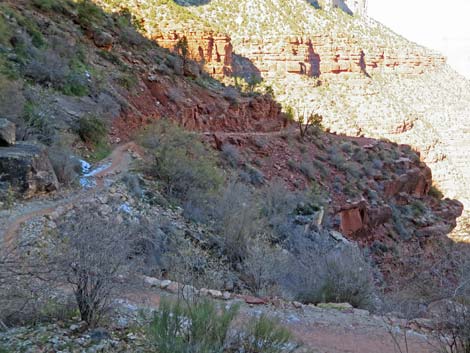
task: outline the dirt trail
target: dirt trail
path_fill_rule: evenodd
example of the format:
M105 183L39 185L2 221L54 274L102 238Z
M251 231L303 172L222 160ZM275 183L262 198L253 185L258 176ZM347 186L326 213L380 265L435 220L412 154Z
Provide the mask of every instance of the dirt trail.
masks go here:
M361 311L352 311L344 312L332 309L323 309L307 306L297 309L293 307L283 308L276 308L271 305L250 305L242 303L240 310L239 320L248 322L253 317L262 313L276 318L292 331L295 337L301 342L308 353L400 353L389 332L391 328L382 317L368 314ZM123 301L141 308L158 308L162 298L177 300L177 295L155 289L146 288L137 292L129 293L123 297ZM425 335L412 331L407 331L407 337L409 352L416 353L435 353L435 349ZM394 324L393 329L396 338L400 345L402 352L406 352L403 330Z
M292 330L295 336L314 352L329 353L393 353L397 351L384 323L380 318L374 316L360 315L353 313L343 313L335 310L323 311L308 307L301 309L276 309L270 306L259 306L251 307L244 304L241 311L241 318L248 320L253 315L262 312L278 317L284 324ZM115 148L110 157L103 161L102 165L111 164L94 176L97 185L91 189L81 189L59 200L46 203L25 211L8 223L3 239L3 245L7 246L13 243L21 226L25 223L37 217L44 216L52 213L61 207L66 207L74 204L105 187L105 178L126 171L129 166L130 157L128 151L138 154L142 153L134 142L130 142ZM144 290L126 297L128 302L142 307L157 307L160 301L160 294L153 291ZM410 351L417 353L428 353L432 351L424 336L415 334L409 337ZM239 136L254 136L279 134L283 132L275 132L273 133L224 133L224 135Z
M133 142L129 142L115 148L109 157L102 161L101 164L111 163L110 165L102 170L93 177L96 179L96 187L85 190L84 189L75 191L75 193L61 200L55 201L53 206L48 205L43 208L36 208L14 218L12 222L9 223L3 235L3 244L7 247L11 246L22 224L23 224L34 218L44 216L52 213L60 207L65 207L74 204L86 196L103 188L105 184L104 182L106 176L116 172L122 172L126 170L128 166L125 158L129 151L140 153L138 146Z

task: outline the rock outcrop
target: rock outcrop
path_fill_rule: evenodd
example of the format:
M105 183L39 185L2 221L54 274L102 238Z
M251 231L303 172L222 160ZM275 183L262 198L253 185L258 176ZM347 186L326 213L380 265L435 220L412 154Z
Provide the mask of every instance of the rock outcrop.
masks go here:
M230 76L232 69L232 54L233 48L231 42L231 38L225 34L210 32L197 32L189 31L182 33L175 31L169 31L167 32L162 32L152 35L152 39L158 42L159 45L172 51L177 51L177 46L179 42L185 38L187 40L189 55L190 58L202 64L207 72L216 77Z
M429 167L426 166L421 169L417 168L411 169L394 180L385 183L384 188L384 192L386 197L392 197L399 194L403 192L414 196L421 197L427 195L432 185L432 173Z
M54 191L58 189L59 185L58 181L48 157L45 148L39 145L26 143L22 143L14 146L4 148L0 148L0 183L8 183L16 190L24 194L25 197L30 197L37 193Z
M16 128L14 124L7 119L1 118L0 119L0 146L6 147L7 146L14 145L16 140Z
M0 189L11 187L16 191L21 193L26 197L30 197L37 193L53 191L59 189L59 183L46 151L44 147L40 145L31 143L23 143L15 144L15 125L7 119L0 119Z

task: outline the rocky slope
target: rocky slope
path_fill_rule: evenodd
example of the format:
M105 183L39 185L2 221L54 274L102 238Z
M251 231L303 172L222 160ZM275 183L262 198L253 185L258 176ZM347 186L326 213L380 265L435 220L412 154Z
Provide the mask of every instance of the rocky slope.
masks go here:
M468 131L467 127L469 82L445 65L445 58L397 35L372 19L362 16L350 16L340 5L301 1L237 1L229 4L217 0L208 2L180 1L176 3L155 1L148 7L132 7L132 2L122 4L133 9L149 36L161 41L163 46L171 48L177 39L187 36L193 57L206 63L211 72L219 77L223 73L230 76L240 76L248 80L261 78L265 80L264 85L271 85L279 101L300 111L304 109L319 111L325 118L324 122L331 130L352 135L388 138L399 143L409 143L420 151L425 161L430 164L436 176L436 183L448 196L459 198L468 209L470 200L466 150ZM222 42L206 41L194 29L224 33ZM213 68L213 61L205 53L216 51L217 70ZM161 40L171 35L174 41Z
M158 2L132 7L133 2L124 2L118 8L105 0L96 2L111 14L105 14L101 8L89 2L78 6L58 0L55 6L42 6L25 1L3 3L1 21L12 28L2 38L3 89L10 95L12 104L3 104L2 108L18 126L18 136L22 139L38 138L52 147L59 147L65 141L74 142L85 154L89 147L76 135L83 117L97 116L109 126L110 142L118 142L157 118L170 117L186 128L208 134L210 143L219 149L231 144L247 155L242 167L251 172L259 167L267 181L280 178L293 188L303 188L314 181L329 195L327 215L332 218L331 226L370 247L376 241L394 242L410 236L443 235L452 229L461 211L461 205L452 201L436 201L434 196L428 196L432 183L430 170L419 162L410 148L366 139L355 139L321 133L306 140L292 138L296 133L291 130L282 131L288 124L279 104L269 95L243 94L235 88L225 86L201 70L200 64L217 77L233 73L242 57L234 55L232 46L243 51L243 37L255 35L262 43L280 30L269 27L273 8L278 9L286 31L303 31L303 37L291 37L289 52L309 52L308 45L332 60L333 54L324 54L321 49L336 53L352 49L343 63L352 71L361 71L356 49L366 50L374 44L407 53L395 67L417 69L405 75L385 75L369 78L360 73L320 74L321 85L309 78L309 66L301 75L297 69L281 71L271 76L274 90L286 89L290 94L278 95L285 103L297 98L304 107L313 101L325 118L325 123L353 135L403 136L401 142L422 141L421 150L435 152L434 144L442 143L433 131L426 130L427 114L424 110L420 118L412 115L414 107L421 100L410 93L420 84L423 94L433 94L425 85L433 78L439 83L446 70L417 74L423 70L411 56L421 55L423 65L437 65L442 59L392 33L373 21L351 16L336 10L322 11L302 1L277 7L275 2L233 3L225 7L214 1L202 6L184 6L171 2ZM216 10L237 12L247 23L230 37L202 30L209 24L225 31L232 27L233 16L213 15ZM202 62L198 63L159 47L136 32L133 26L144 29L149 37L172 49L186 35L190 57ZM371 105L378 116L387 115L380 126L369 118ZM416 208L424 218L417 222L409 212ZM302 9L303 17L293 21L294 9ZM249 67L272 74L272 68L258 69L254 60ZM270 13L257 22L249 17ZM455 81L454 88L464 91L465 85ZM391 61L384 61L376 70L383 70ZM298 38L317 38L318 42L307 42ZM364 110L364 114L354 115L354 109ZM437 153L434 161L446 160ZM459 105L449 97L449 105ZM402 232L401 228L410 226L410 231ZM172 25L180 28L168 33ZM183 28L189 25L195 27L188 31ZM376 31L380 36L371 40ZM391 108L381 103L390 102ZM23 111L13 107L23 106ZM319 70L328 70L320 65Z
M454 80L454 90L462 90L461 96L446 95L449 106L465 109L466 84L445 67L439 68L442 58L408 42L370 20L350 16L337 10L318 10L308 1L229 2L225 8L219 0L205 3L162 1L88 2L11 0L0 3L0 39L0 114L16 124L17 145L37 139L47 146L58 177L64 171L76 176L76 158L101 159L113 148L114 152L100 167L90 190L77 185L56 193L49 199L18 202L0 213L0 232L8 232L8 239L43 239L71 224L78 224L91 210L108 222L130 221L148 226L152 246L147 264L136 270L146 274L187 278L188 261L196 261L199 275L214 288L248 294L257 291L254 272L260 265L264 269L278 258L261 253L252 238L246 242L247 252L255 254L250 264L231 260L224 249L221 228L212 222L197 221L198 209L165 194L163 182L146 170L155 163L155 152L150 146L143 162L131 163L122 141L132 140L146 126L167 117L210 146L227 186L233 176L248 192L234 195L247 198L229 203L230 216L245 208L251 194L259 198L250 204L250 214L260 211L255 223L263 223L269 195L279 198L293 209L283 210L273 222L279 226L279 232L270 223L258 233L268 238L271 251L305 261L307 268L294 261L283 269L291 281L316 262L306 255L313 253L318 242L334 252L361 247L374 270L368 281L389 290L411 283L418 276L438 280L441 287L451 288L456 280L451 274L456 266L450 261L434 272L422 270L446 260L446 236L454 227L463 207L458 201L439 197L433 187L433 173L409 145L412 141L431 162L447 163L444 137L435 133L427 118L431 107L423 102L423 97L435 99L442 89L434 92L427 86L437 87L446 75ZM330 133L315 126L303 137L294 122L290 121L268 88L265 95L219 82L234 76L264 76L282 102L299 110L314 106L323 116ZM270 24L279 13L287 29L278 42L273 41L279 30ZM8 126L2 125L0 145L12 144ZM0 160L8 161L8 153L19 146L0 147ZM361 272L363 267L358 254L348 269ZM455 177L463 175L466 157L462 153ZM383 141L369 136L386 136L404 144ZM173 256L173 262L162 265L163 255ZM189 57L180 48L186 37ZM23 172L34 180L34 167ZM221 10L235 12L242 17L229 16ZM204 208L211 209L213 199L207 199ZM89 140L90 132L105 132ZM381 50L396 48L382 57ZM441 178L448 177L438 170L434 174ZM294 20L297 11L307 15ZM418 300L428 303L435 295ZM445 121L459 123L459 116ZM351 136L337 134L331 131L344 131ZM248 17L262 15L259 22ZM452 178L442 182L454 186ZM287 198L296 197L294 207ZM269 278L267 287L276 287ZM228 32L237 24L238 32ZM40 185L33 192L46 189Z

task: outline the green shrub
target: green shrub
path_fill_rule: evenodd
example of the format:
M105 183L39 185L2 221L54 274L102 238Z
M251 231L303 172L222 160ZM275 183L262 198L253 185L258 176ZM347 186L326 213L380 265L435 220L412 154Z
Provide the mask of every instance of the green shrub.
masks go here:
M413 200L410 205L411 211L414 217L418 217L423 215L426 211L427 208L425 203L423 201L416 199L417 200Z
M150 345L154 346L159 353L271 353L292 352L299 347L294 341L291 333L277 322L270 319L264 315L256 319L251 319L244 328L237 329L234 337L229 337L229 330L239 310L239 306L222 307L218 308L213 302L206 300L194 303L183 303L179 301L173 303L163 300L158 311L154 315L149 325L147 337Z
M25 17L16 10L11 7L7 5L0 4L0 14L4 14L9 17L13 17L17 22L19 26L23 27L30 36L33 44L37 48L41 47L46 43L43 36L37 25L31 17Z
M37 136L39 140L47 144L51 142L51 138L52 138L54 134L54 130L53 123L48 111L45 107L45 102L43 102L42 97L39 99L35 99L34 102L30 101L26 102L24 106L23 118L27 125L33 131L29 132Z
M395 230L402 239L407 240L409 239L411 235L407 228L406 227L403 221L403 216L399 206L395 206L393 205L391 206L392 210L392 217L393 225Z
M314 167L312 162L307 160L303 160L300 165L300 170L308 179L313 180L315 177L315 173L316 171Z
M1 12L0 13L0 45L8 45L10 39L12 35L11 29L5 18L3 16Z
M171 303L163 300L160 305L159 310L154 315L149 327L148 337L151 345L154 345L159 353L222 353L226 342L230 325L234 319L238 311L238 306L232 306L227 309L225 307L217 308L214 303L206 300L193 304L188 304L180 302Z
M131 74L121 74L117 79L117 83L124 88L130 91L131 90L132 90L137 86L138 82L138 81L137 77Z
M81 138L84 142L94 144L92 145L97 145L102 144L107 134L107 128L105 123L97 117L92 115L81 117L79 121L78 133Z
M429 196L440 199L444 198L444 195L441 190L440 190L436 187L438 186L432 185L429 191Z
M289 121L295 121L295 112L292 106L287 105L287 106L284 107L284 113Z
M270 319L266 315L262 315L257 319L251 321L244 335L242 332L242 338L240 346L242 347L242 352L247 353L270 353L293 352L298 348L298 345L294 343L292 333L287 329L283 327L277 322Z
M223 180L222 175L212 155L196 135L186 132L175 124L167 120L162 120L147 129L141 139L143 146L151 150L154 157L154 162L150 168L150 172L162 182L168 194L184 200L187 199L190 193L206 193L217 190L221 185Z
M77 4L77 8L78 18L80 23L82 27L86 28L90 28L94 25L99 25L103 23L104 19L104 14L100 7L95 4L89 0L79 0Z
M51 10L55 11L59 11L63 10L64 6L63 2L60 0L33 0L33 5L44 11L51 11Z

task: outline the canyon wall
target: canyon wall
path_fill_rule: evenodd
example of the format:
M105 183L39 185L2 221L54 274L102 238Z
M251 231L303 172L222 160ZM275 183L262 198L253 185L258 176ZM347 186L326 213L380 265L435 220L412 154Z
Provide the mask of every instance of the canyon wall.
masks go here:
M324 74L359 73L396 73L408 75L418 75L444 64L446 60L443 56L422 51L418 49L405 51L383 47L376 47L362 48L356 41L345 35L336 35L334 40L329 34L321 34L307 37L297 36L254 38L242 38L236 42L237 55L234 55L232 41L228 35L211 32L185 32L170 31L157 34L152 37L160 46L174 51L180 40L185 37L188 43L189 54L192 59L202 64L207 72L213 76L219 78L235 74L242 77L255 72L265 77L285 77L292 74L313 77L319 77ZM250 63L251 69L239 63L240 59Z
M437 67L445 63L445 57L438 55L431 55L427 53L416 51L404 52L383 47L361 48L358 43L346 36L336 36L334 41L330 35L318 35L307 37L298 37L294 36L279 38L264 38L260 39L246 38L241 39L237 49L241 55L249 58L264 75L271 76L285 76L289 74L297 74L318 77L322 74L338 74L347 72L368 73L380 72L385 73L396 73L414 75L421 74L428 69Z

